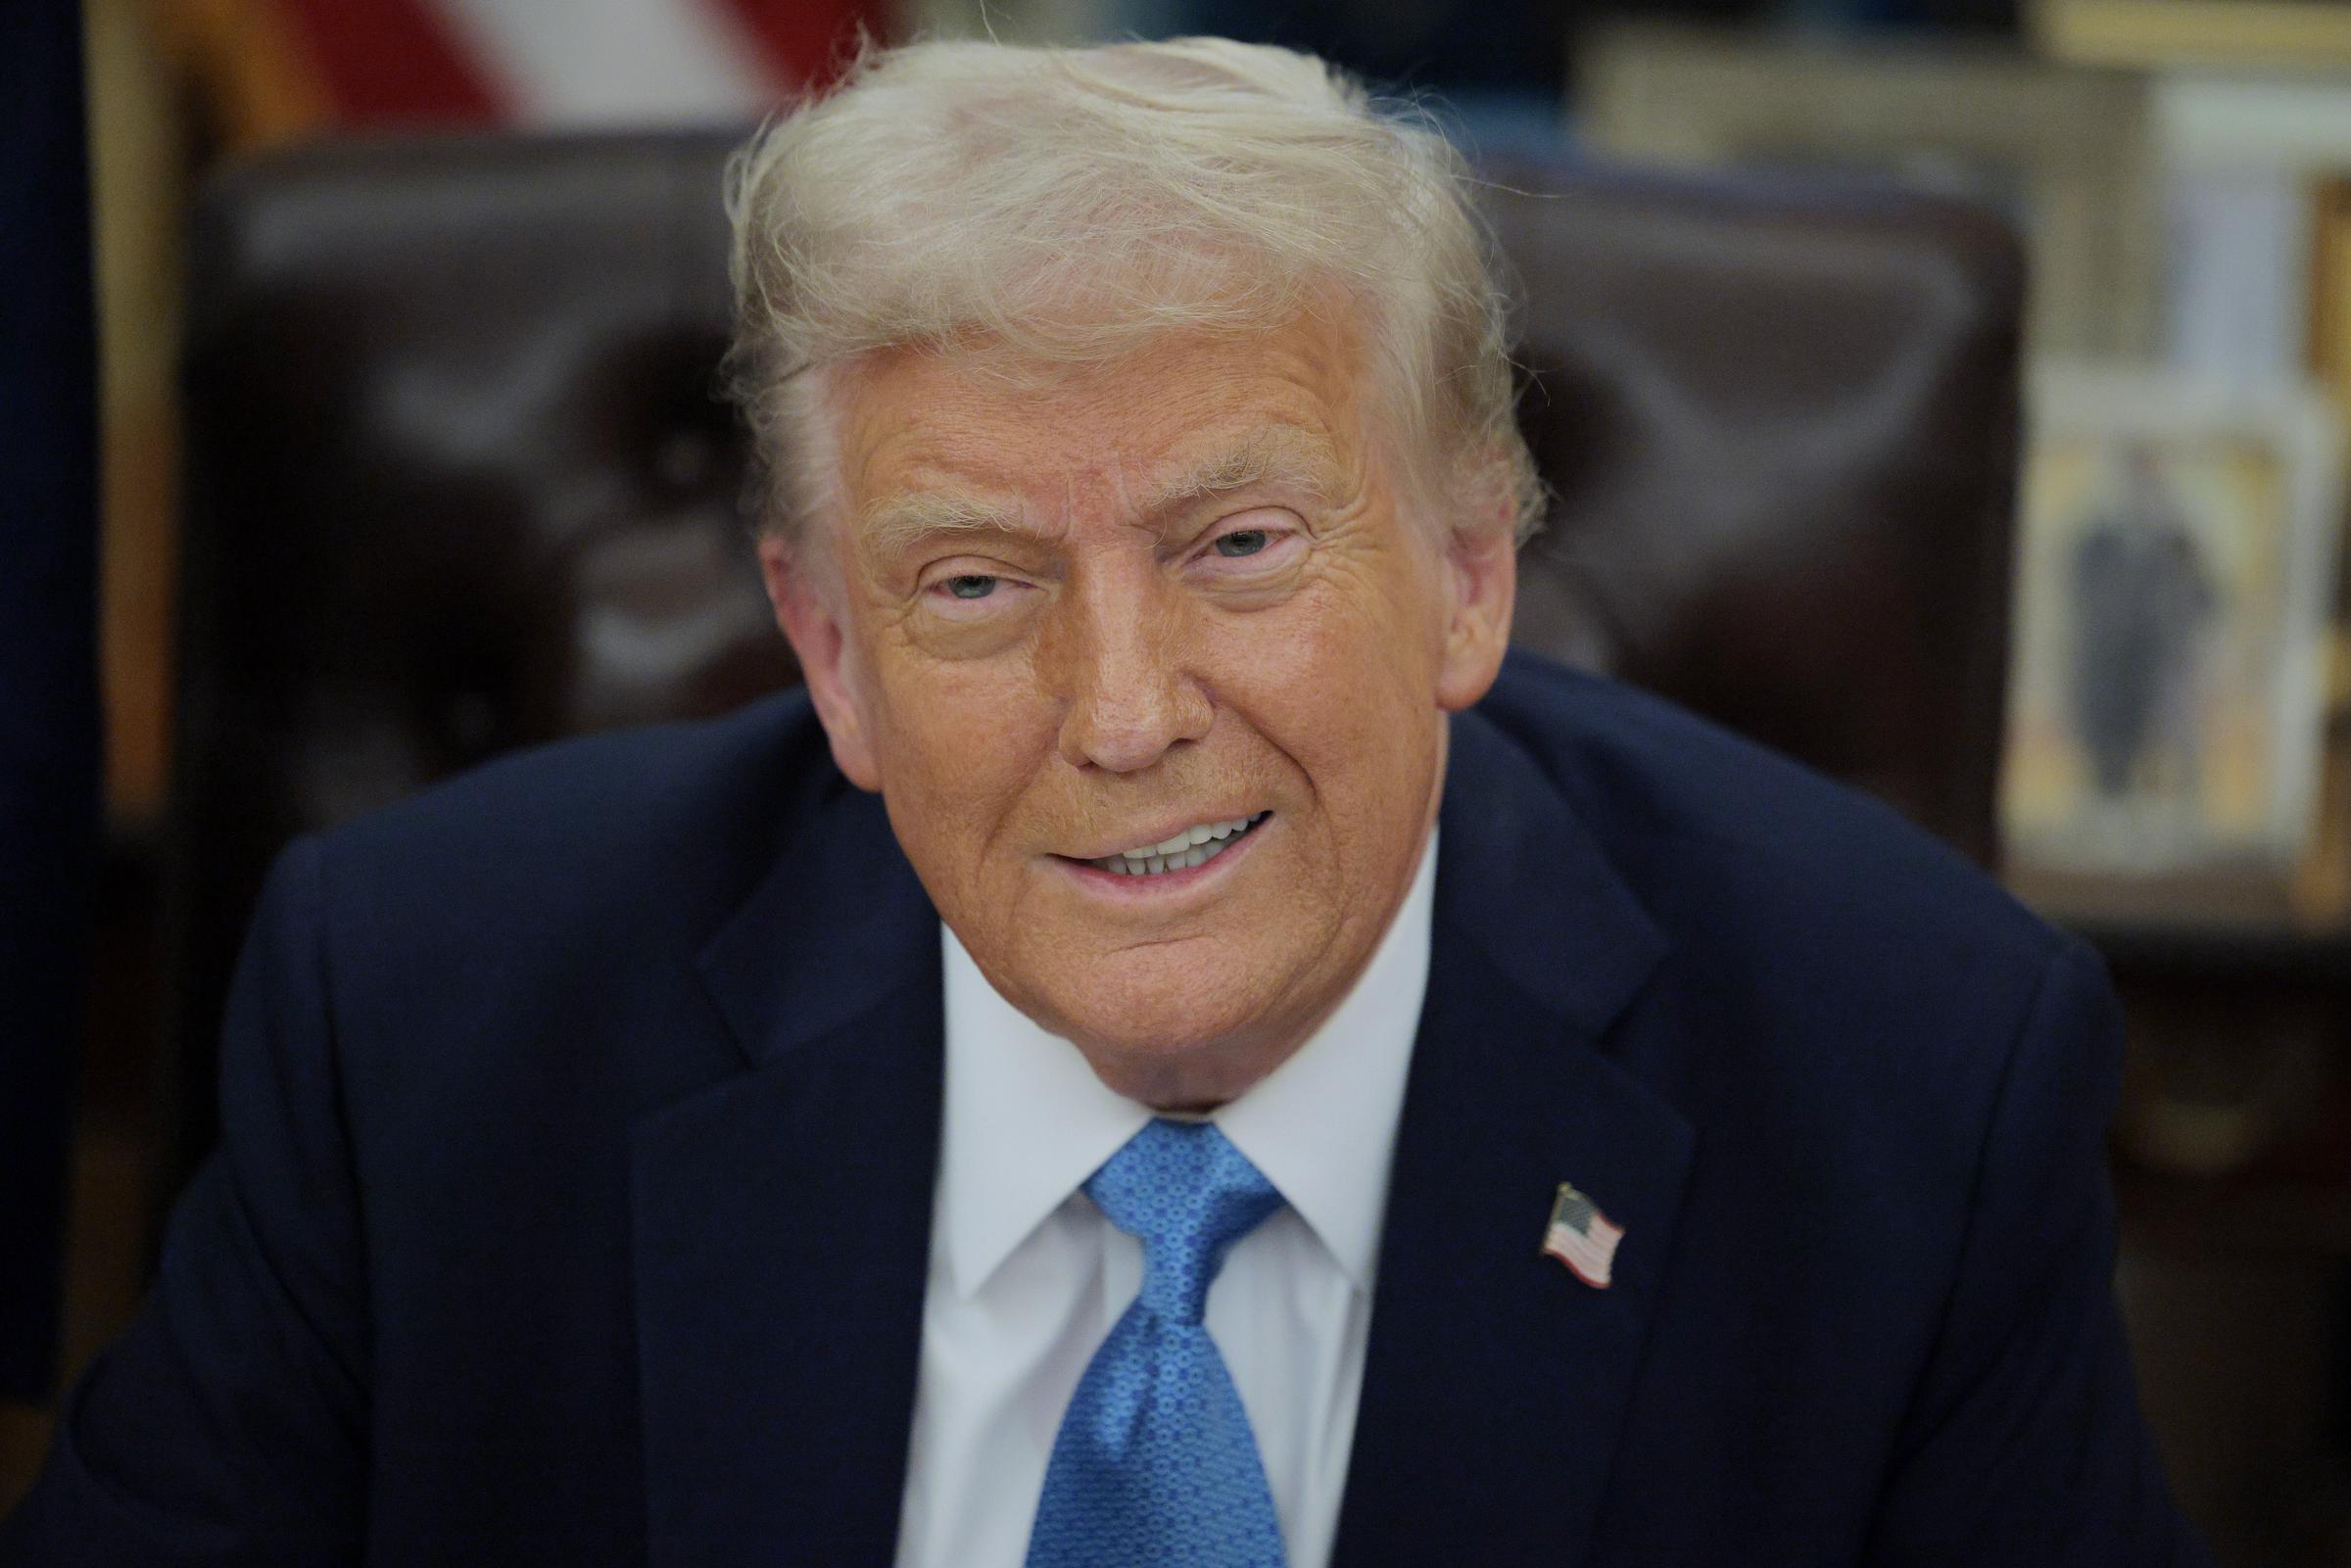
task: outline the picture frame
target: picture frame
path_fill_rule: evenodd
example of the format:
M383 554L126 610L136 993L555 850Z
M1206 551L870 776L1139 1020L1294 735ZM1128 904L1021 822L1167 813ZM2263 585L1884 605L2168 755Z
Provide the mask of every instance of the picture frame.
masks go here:
M2248 77L2182 68L2152 77L2156 144L2162 166L2166 244L2166 358L2180 366L2251 378L2291 379L2310 371L2339 389L2346 385L2327 362L2336 354L2339 277L2339 206L2333 191L2351 171L2351 84L2337 79Z
M1836 41L1633 23L1595 28L1578 43L1575 99L1578 133L1596 150L1629 159L1685 166L1859 171L1987 202L2009 214L2026 237L2033 263L2026 337L2034 353L2073 357L2135 357L2154 352L2161 329L2161 226L2148 82L2138 72L2050 63L1999 46L1891 39Z
M2343 495L2342 425L2326 394L2313 387L2262 386L2141 367L2051 362L2030 377L2029 442L2016 558L2016 623L2001 814L2012 873L2070 892L2057 903L2094 906L2099 885L2200 877L2271 890L2281 909L2319 832L2330 696L2331 627ZM2212 913L2170 898L2171 913L2186 919Z
M2237 71L2338 71L2351 65L2351 11L2333 0L2029 0L2023 22L2039 51L2058 59L2126 67L2159 68L2183 65Z
M2311 203L2309 286L2307 293L2307 363L2312 374L2334 395L2338 407L2351 411L2351 177L2338 176L2319 181Z

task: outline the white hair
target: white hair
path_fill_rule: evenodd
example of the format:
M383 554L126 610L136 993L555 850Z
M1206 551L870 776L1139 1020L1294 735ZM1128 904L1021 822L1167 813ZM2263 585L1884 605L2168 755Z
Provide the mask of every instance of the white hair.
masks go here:
M999 346L1017 361L1071 363L1113 358L1167 331L1261 329L1339 301L1365 336L1374 409L1397 447L1406 505L1448 531L1526 535L1540 516L1541 490L1513 418L1505 300L1460 156L1421 117L1373 104L1359 84L1311 55L1211 37L1083 48L1037 48L944 40L865 52L836 89L763 127L730 162L727 178L737 327L727 372L760 456L762 527L792 540L829 504L834 485L823 389L832 369L882 348Z

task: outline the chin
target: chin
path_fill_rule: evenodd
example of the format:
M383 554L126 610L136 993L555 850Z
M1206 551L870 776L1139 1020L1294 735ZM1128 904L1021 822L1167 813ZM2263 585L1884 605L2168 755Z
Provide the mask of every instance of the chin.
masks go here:
M1130 1052L1095 1043L1081 1043L1079 1048L1097 1077L1114 1092L1158 1110L1208 1111L1236 1099L1278 1065L1278 1057L1269 1060L1267 1052L1244 1053L1224 1041L1185 1050L1152 1049Z
M1091 987L1082 1000L1074 999L1059 1031L1073 1041L1106 1084L1126 1096L1161 1107L1213 1104L1236 1097L1278 1063L1297 1042L1267 1028L1261 987L1234 983L1231 975L1204 982L1188 974L1179 986Z

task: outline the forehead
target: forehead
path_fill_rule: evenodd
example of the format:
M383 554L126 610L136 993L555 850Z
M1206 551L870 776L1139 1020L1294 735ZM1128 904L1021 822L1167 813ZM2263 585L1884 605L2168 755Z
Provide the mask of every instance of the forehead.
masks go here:
M1276 451L1285 462L1353 473L1361 449L1361 374L1353 336L1311 316L1259 332L1169 335L1113 359L1071 365L1044 364L989 351L884 351L842 374L835 398L836 451L847 514L853 518L903 497L936 493L1047 512L1058 505L1132 499L1173 474L1214 467L1237 453Z

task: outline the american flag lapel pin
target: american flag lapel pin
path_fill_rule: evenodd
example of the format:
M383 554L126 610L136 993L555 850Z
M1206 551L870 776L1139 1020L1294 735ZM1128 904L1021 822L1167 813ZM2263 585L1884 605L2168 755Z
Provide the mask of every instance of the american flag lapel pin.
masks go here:
M1625 1232L1607 1218L1589 1198L1568 1182L1559 1185L1542 1251L1561 1261L1588 1285L1601 1289L1610 1287L1614 1253Z

